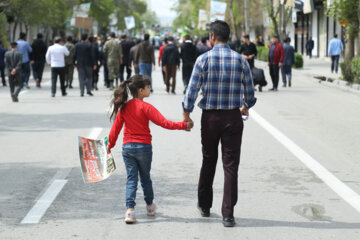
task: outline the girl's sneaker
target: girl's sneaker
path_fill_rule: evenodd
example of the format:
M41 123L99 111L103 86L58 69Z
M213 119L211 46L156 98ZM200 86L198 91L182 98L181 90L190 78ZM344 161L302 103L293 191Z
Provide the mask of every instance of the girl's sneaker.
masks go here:
M133 210L127 210L127 211L125 215L125 223L130 224L131 224L136 222L135 211Z
M147 216L155 216L157 205L154 203L150 204L152 205L148 205L146 206L147 212Z

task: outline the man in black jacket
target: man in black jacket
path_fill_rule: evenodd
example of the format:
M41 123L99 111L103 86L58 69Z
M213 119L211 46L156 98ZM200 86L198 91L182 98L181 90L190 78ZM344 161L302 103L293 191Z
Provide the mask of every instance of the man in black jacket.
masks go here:
M180 54L182 61L182 70L184 86L185 87L184 94L185 94L193 69L197 56L197 49L195 45L194 45L190 36L186 34L185 39L185 41L181 48L181 52Z
M33 72L33 76L36 82L36 85L39 89L41 86L42 77L43 73L45 64L45 56L47 51L47 47L44 41L43 40L43 36L40 32L38 35L37 33L37 39L33 41L32 46L31 46L33 50L30 54L31 65L32 67Z
M87 34L82 34L81 39L82 40L75 45L74 62L75 67L77 67L79 75L80 88L81 96L82 98L84 95L84 90L86 84L87 93L88 95L93 96L92 92L90 91L92 90L93 72L97 67L93 49L91 44L89 41Z
M101 66L101 56L99 50L99 46L97 42L97 38L92 36L90 36L89 39L89 41L92 45L92 55L93 55L96 67L97 68L93 68L93 73L92 78L93 76L92 86L92 90L98 90L98 85L97 87L99 76L99 70Z
M180 54L177 46L175 45L173 37L169 37L168 40L168 45L164 48L162 58L162 62L165 67L166 77L166 90L169 94L170 88L170 78L172 78L173 79L171 89L171 93L176 95L175 91L176 85L176 76L177 66L179 69L180 61Z
M127 75L126 80L128 80L131 76L132 70L130 62L130 50L135 44L135 42L128 40L126 35L122 35L121 38L121 44L123 52L123 61L121 65L120 66L120 80L121 82L124 81L124 70L126 70Z
M243 38L244 45L243 43L240 49L240 53L248 62L251 69L254 68L254 58L256 57L257 53L256 45L254 43L250 42L249 35L244 35Z

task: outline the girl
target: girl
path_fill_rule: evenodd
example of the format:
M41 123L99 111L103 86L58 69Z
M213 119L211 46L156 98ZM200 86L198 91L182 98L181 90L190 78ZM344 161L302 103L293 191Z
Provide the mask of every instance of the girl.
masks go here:
M123 147L122 153L127 173L126 194L126 203L127 211L125 217L125 223L136 223L135 212L135 202L138 180L138 174L140 174L140 180L144 195L144 199L147 205L147 216L155 216L156 206L153 201L154 197L150 173L152 158L152 148L151 141L152 137L150 133L149 124L149 120L158 125L167 129L190 130L193 126L193 122L173 122L164 118L158 110L151 105L143 101L144 98L150 96L150 81L141 75L135 75L128 80L123 82L114 92L114 96L111 102L113 106L113 111L109 119L116 119L109 134L109 144L107 148L108 153L110 153L116 142L119 134L124 124L125 124L124 132ZM133 98L128 102L128 88Z

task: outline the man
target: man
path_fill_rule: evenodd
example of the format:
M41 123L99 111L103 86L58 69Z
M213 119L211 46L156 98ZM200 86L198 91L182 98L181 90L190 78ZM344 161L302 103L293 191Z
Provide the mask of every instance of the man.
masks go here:
M11 50L5 53L5 63L7 70L9 81L10 90L11 96L13 102L18 102L18 96L23 86L21 70L22 70L22 55L23 54L18 51L17 50L17 45L19 45L15 42L11 42Z
M154 46L150 44L149 39L150 38L149 34L145 34L144 37L144 41L140 44L136 53L135 62L135 67L139 66L140 74L144 76L148 76L149 77L151 82L152 82L152 76L151 78L152 70L152 66L153 64L153 69L155 72L155 63ZM151 86L151 92L153 92L152 85Z
M257 46L265 46L262 36L259 36L258 40L257 41Z
M97 66L96 65L94 54L93 52L91 43L89 41L87 34L82 34L81 39L82 40L75 45L74 60L74 64L78 71L80 86L80 96L82 97L84 96L85 86L86 84L87 95L92 96L93 96L93 93L91 92L92 88L93 76L93 70L95 70Z
M197 55L199 56L206 52L210 50L211 48L207 46L207 43L208 37L205 36L201 38L201 41L199 45L198 43L197 50Z
M282 45L279 41L279 37L275 34L272 38L268 57L268 64L270 71L270 75L272 80L273 88L268 90L271 91L278 91L279 73L279 69L281 68L283 60L284 60L284 50Z
M178 67L179 69L180 61L180 56L178 48L175 44L174 42L174 38L173 37L169 37L167 46L164 48L162 56L162 62L165 68L166 80L166 90L169 94L170 88L170 79L172 78L171 92L172 94L176 94L175 90L176 86L176 72Z
M116 35L113 31L110 35L110 39L106 42L104 46L103 51L107 58L108 77L110 90L114 90L114 80L118 78L119 76L120 65L122 64L123 60L123 53L121 45L116 39ZM117 86L115 87L118 87L118 82L116 81Z
M138 49L139 45L141 42L141 41L139 38L136 42L136 46L135 44L130 50L129 57L129 61L130 67L134 65L135 74L140 74L140 71L138 66L135 66L135 61L136 53ZM165 83L165 80L164 81Z
M169 38L165 37L163 42L165 43L159 48L158 65L160 67L161 67L163 79L165 86L166 84L166 79L165 68L162 63L162 57L163 51L166 46L168 42L168 39Z
M0 70L2 81L3 86L6 87L7 85L6 86L5 71L5 64L4 59L6 51L3 47L2 45L2 41L0 39Z
M307 40L306 45L306 50L307 54L311 60L312 57L312 53L314 46L314 40L313 42L312 37L311 37Z
M99 70L101 66L101 58L99 50L99 45L97 44L97 40L95 37L91 36L89 39L90 42L92 46L92 54L94 58L95 62L96 68L93 69L93 76L92 74L93 80L92 85L92 89L98 90L98 85L97 87L99 76Z
M40 33L37 34L37 38L32 44L32 51L30 55L32 69L33 71L33 76L36 82L36 86L41 89L41 84L45 63L45 56L47 51L47 47L44 41L43 40L43 35Z
M67 88L68 86L71 90L73 88L72 84L73 80L74 64L73 59L74 61L75 47L73 43L73 39L72 36L68 36L67 39L67 43L66 41L65 46L69 52L69 55L65 57L65 82Z
M191 75L197 56L197 49L195 45L194 45L190 36L186 34L185 39L185 41L181 48L181 51L180 56L182 60L182 71L184 86L185 88L184 93L184 95L188 86Z
M55 97L56 92L57 76L59 76L60 80L60 85L62 93L62 97L67 95L66 91L65 82L65 56L69 56L69 52L67 49L64 45L64 42L61 37L56 37L55 40L55 44L49 47L46 54L46 59L47 63L51 66L51 75L52 85L51 87L52 97Z
M120 66L120 80L121 82L124 81L124 70L126 70L127 75L126 80L128 80L131 76L132 71L130 63L130 50L135 44L133 41L127 40L127 36L126 35L122 35L121 38L121 43L123 54L123 62Z
M295 51L293 47L290 44L291 40L289 37L285 39L283 47L284 49L284 59L283 64L281 68L282 78L283 83L283 87L286 87L287 85L287 81L286 77L288 77L288 86L291 87L292 69L292 67L295 63L295 59L294 55Z
M241 57L241 55L231 50L227 43L230 36L230 29L228 24L223 21L216 21L210 24L210 41L213 49L209 51L197 58L187 91L184 100L183 106L184 110L183 117L184 121L191 122L190 114L193 110L198 93L201 87L204 94L198 106L203 110L201 124L201 132L203 155L203 159L198 188L198 207L201 214L204 218L210 216L210 208L212 207L213 193L212 187L215 173L218 156L218 145L221 140L223 167L225 176L222 209L223 223L225 227L231 227L235 225L234 214L234 207L237 201L238 187L238 171L243 128L243 122L242 115L249 115L248 109L252 107L256 102L251 71L246 60Z
M242 54L242 57L246 59L248 62L251 69L254 68L254 60L257 55L257 52L256 45L249 40L249 35L244 35L243 38L243 43L240 49L240 54Z
M337 38L338 36L339 35L335 34L333 39L330 41L328 49L328 54L331 58L331 72L333 73L335 69L335 73L338 73L338 68L340 55L344 48L343 44L341 40Z
M17 41L18 47L18 51L22 53L23 54L22 63L22 75L24 86L29 89L30 89L29 85L30 69L30 60L29 55L32 51L32 49L30 45L26 40L25 42L26 36L26 34L22 32L20 34L19 40Z

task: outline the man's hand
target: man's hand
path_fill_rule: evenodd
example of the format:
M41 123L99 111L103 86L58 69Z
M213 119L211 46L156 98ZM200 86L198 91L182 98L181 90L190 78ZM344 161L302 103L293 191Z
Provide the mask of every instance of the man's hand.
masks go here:
M111 154L111 149L109 144L107 147L107 154Z
M267 62L267 66L270 66L270 62Z
M240 110L241 114L247 116L249 116L249 111L246 107L242 107Z
M191 118L190 117L190 113L185 111L183 113L183 122L187 122L187 127L186 131L190 131L191 127L192 128L194 124ZM191 126L190 130L189 128L189 126Z
M123 58L121 56L120 61L120 65L123 64Z
M12 68L11 75L15 75L16 73L16 69L14 68L13 70Z
M279 67L281 68L283 64L280 62L279 63Z
M36 62L33 60L29 63L34 64Z
M157 70L156 69L156 65L153 65L153 71Z
M138 64L134 64L134 67L137 68L138 68Z
M97 68L97 66L95 64L93 67L93 70L96 70Z
M162 69L166 74L166 67L164 66L163 65Z

